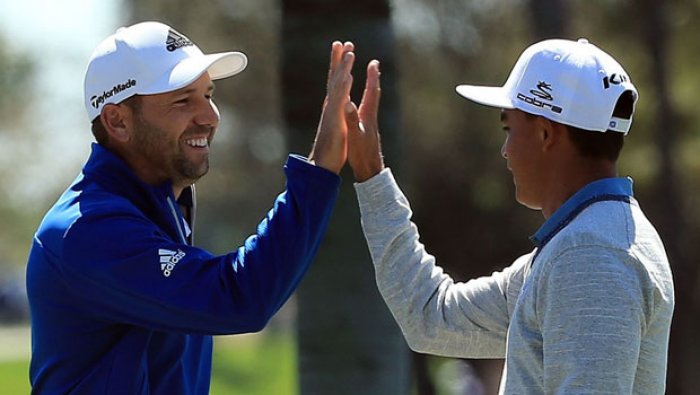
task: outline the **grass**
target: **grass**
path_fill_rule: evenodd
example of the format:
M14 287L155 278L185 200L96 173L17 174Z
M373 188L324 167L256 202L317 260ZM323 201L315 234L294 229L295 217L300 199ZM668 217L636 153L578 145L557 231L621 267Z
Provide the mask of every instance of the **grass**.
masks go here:
M1 395L30 394L30 389L28 375L28 371L29 359L23 359L21 360L16 360L0 362L0 390Z
M234 395L238 394L255 395L289 395L297 393L296 354L292 333L265 332L264 334L217 337L215 341L210 395Z
M215 337L212 376L210 395L234 395L238 394L255 395L291 395L297 393L296 354L292 332L266 331L260 334ZM8 352L0 352L0 395L8 395L29 394L30 390L28 375L29 356L25 353ZM9 339L5 337L0 343Z

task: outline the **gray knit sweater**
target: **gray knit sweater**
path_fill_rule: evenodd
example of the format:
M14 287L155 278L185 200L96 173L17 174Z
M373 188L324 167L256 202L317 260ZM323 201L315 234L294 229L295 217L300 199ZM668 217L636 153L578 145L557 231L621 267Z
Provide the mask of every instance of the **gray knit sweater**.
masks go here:
M462 358L506 358L500 392L507 394L572 394L577 393L664 394L669 333L674 301L672 277L661 240L631 195L631 180L611 179L580 191L552 216L534 238L537 247L499 272L463 283L455 283L435 262L420 243L417 228L410 220L412 214L407 200L397 185L389 168L371 179L356 185L364 230L375 267L377 285L411 348L419 352ZM629 183L629 192L621 193L625 188L625 181ZM610 194L622 199L605 199Z

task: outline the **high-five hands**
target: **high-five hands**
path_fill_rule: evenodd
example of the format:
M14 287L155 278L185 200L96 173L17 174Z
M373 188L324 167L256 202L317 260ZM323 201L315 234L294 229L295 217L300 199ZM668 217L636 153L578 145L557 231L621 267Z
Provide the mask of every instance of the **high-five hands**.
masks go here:
M322 108L322 112L313 148L308 159L315 164L333 172L339 174L347 159L347 140L348 130L345 118L345 113L350 107L350 91L353 79L351 71L355 58L353 51L355 46L350 42L342 44L336 40L332 45L330 65L327 83L327 93Z
M332 45L330 66L327 84L327 91L315 140L309 159L313 163L335 173L339 174L346 161L350 163L356 181L363 182L380 172L384 168L379 135L377 117L380 97L379 62L375 59L367 65L367 78L359 109L350 101L350 92L353 80L351 73L355 58L353 45L350 41L343 44L336 40Z

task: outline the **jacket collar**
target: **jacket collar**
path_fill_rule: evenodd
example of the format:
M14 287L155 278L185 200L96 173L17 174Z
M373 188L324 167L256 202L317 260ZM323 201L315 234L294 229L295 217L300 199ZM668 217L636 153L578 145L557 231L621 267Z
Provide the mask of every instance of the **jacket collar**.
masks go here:
M606 178L589 183L578 191L572 196L548 218L534 235L530 237L531 242L540 249L562 229L568 225L575 217L587 207L595 202L607 200L616 200L629 202L633 196L633 182L631 178L628 177L624 178Z
M89 158L83 169L84 174L98 181L103 188L115 193L119 195L123 195L131 200L143 200L143 193L154 194L162 196L171 196L173 195L171 182L167 182L157 186L150 185L138 178L124 160L108 149L96 143L93 143L91 153Z
M179 206L183 206L188 214L186 219L194 221L195 196L193 187L188 187L184 189L179 199L175 199L171 182L166 182L160 185L150 185L138 178L125 161L108 149L94 142L90 156L83 169L86 178L95 180L101 188L109 192L123 197L129 200L147 216L158 223L173 226L175 220L167 203L170 198L181 221L183 217ZM189 228L194 229L193 223L189 223ZM173 233L177 234L177 229L172 229ZM191 240L191 235L186 238Z

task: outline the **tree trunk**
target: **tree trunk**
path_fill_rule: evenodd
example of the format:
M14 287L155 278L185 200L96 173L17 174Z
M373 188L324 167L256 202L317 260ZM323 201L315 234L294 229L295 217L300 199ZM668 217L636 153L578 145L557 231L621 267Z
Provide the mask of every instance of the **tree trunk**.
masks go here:
M546 1L538 0L529 0L528 5L531 21L530 25L534 33L534 37L537 41L550 38L563 38L566 33L566 27L569 23L569 18L568 5L566 1L558 0L550 0Z
M700 351L696 339L700 326L698 311L694 298L698 276L697 266L683 248L688 227L682 212L682 192L679 185L679 172L674 163L680 136L677 118L670 99L667 68L668 64L668 3L651 0L643 0L638 9L641 15L644 43L651 60L649 65L653 91L649 95L656 104L655 109L654 142L660 155L660 168L653 193L658 212L654 219L666 247L670 262L674 272L676 303L670 341L668 368L667 394L686 394L697 393L700 379L696 372L700 366L697 356Z
M376 289L372 265L361 229L351 173L345 169L340 195L329 229L317 258L298 293L298 345L300 394L408 394L408 352L401 334ZM283 2L282 56L283 66L283 107L292 151L307 154L317 125L324 94L331 42L335 40L353 41L356 46L353 99L358 105L364 82L367 62L372 58L380 59L382 74L382 102L380 114L380 127L386 155L389 159L398 157L394 135L398 130L398 103L396 89L396 72L393 53L394 38L389 17L389 2L368 0L350 2L311 0L289 0Z

